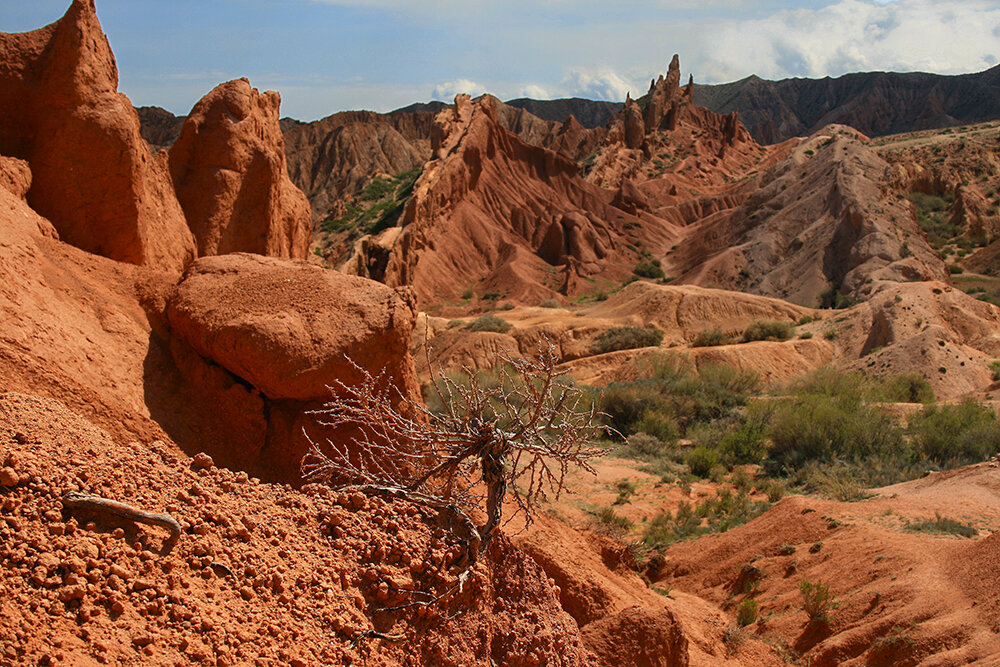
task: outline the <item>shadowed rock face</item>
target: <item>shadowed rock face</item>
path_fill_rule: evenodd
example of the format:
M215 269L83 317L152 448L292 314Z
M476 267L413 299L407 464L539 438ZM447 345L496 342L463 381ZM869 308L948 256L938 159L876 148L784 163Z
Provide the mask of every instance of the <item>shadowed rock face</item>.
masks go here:
M260 93L244 78L219 85L195 106L185 121L179 137L169 151L170 172L182 207L197 241L200 257L241 251L280 257L303 258L307 254L311 225L308 200L288 179L282 136L278 116L280 97L276 92Z
M118 77L115 60L98 20L92 0L75 0L63 18L45 28L21 34L0 34L0 150L2 154L23 159L30 165L32 180L26 198L31 207L53 223L64 241L91 252L121 261L180 271L194 258L194 244L162 159L153 157L139 133L139 120L127 97L117 92Z
M738 110L742 120L756 140L768 144L813 133L830 123L847 124L869 136L876 136L990 120L1000 117L1000 66L980 73L956 76L946 76L922 73L897 73L873 72L850 74L836 78L767 81L754 76L736 82L712 86L697 86L694 91L695 102L721 114Z

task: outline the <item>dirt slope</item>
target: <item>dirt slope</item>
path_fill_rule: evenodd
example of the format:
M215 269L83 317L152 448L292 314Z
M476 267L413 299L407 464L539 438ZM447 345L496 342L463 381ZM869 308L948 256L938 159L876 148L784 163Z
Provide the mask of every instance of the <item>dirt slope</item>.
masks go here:
M747 596L740 587L741 577L759 580L750 593L759 603L761 620L746 631L767 638L813 665L920 664L934 665L993 664L1000 650L997 632L1000 622L993 594L999 543L993 536L972 540L903 530L907 522L935 518L935 513L971 524L981 530L996 531L1000 496L1000 474L996 463L985 463L878 490L874 499L851 504L796 497L787 498L757 520L730 532L671 547L666 553L667 567L662 583L731 607ZM828 584L836 602L829 626L809 624L798 585L803 580Z

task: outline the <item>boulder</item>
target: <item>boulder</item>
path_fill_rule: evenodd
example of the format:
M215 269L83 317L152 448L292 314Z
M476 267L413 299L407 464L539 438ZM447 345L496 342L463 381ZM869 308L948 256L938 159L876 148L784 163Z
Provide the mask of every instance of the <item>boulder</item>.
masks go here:
M272 91L261 94L244 78L219 85L195 105L185 121L178 138L169 150L169 167L177 195L197 242L199 257L236 252L248 252L288 258L303 258L307 255L311 225L310 206L304 194L289 180L279 119L280 95Z
M63 18L49 26L27 33L0 33L0 141L0 153L24 160L30 165L31 183L26 199L32 208L53 223L62 240L89 252L125 262L181 271L194 258L194 243L168 178L165 161L153 157L140 135L138 117L127 97L117 92L118 76L115 60L96 14L93 0L75 0Z
M414 299L408 289L397 290L364 278L349 276L302 262L239 253L199 259L191 267L168 302L167 315L172 332L201 356L225 369L273 400L322 401L330 397L328 386L336 380L349 384L359 381L360 373L350 360L375 374L384 369L404 393L415 391L416 381L408 346L415 317Z

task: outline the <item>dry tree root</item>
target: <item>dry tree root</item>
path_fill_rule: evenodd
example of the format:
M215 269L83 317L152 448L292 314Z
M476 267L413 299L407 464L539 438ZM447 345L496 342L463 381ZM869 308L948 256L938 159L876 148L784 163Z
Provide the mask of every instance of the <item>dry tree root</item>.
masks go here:
M158 526L166 529L170 532L170 536L164 544L164 553L168 553L178 541L182 532L180 524L167 513L150 513L127 504L101 497L77 492L67 492L62 498L63 505L68 508L76 510L84 510L107 514L145 524Z

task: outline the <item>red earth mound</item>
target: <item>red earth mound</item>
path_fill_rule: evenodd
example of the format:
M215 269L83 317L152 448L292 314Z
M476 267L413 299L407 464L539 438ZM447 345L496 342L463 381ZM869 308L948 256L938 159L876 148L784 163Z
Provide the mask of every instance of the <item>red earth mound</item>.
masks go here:
M455 584L464 548L434 511L404 502L333 493L319 486L295 491L213 465L205 455L187 459L162 442L120 444L55 401L14 394L0 394L0 556L0 660L10 664L123 664L200 663L232 665L262 660L295 665L597 665L583 646L575 621L560 609L554 588L538 566L501 536L494 540L461 589L431 607L389 608L426 599L408 589L439 596ZM151 512L165 512L180 524L181 536L171 550L166 530L100 511L72 508L61 500L70 491L84 492Z
M734 608L750 597L758 602L758 619L743 630L786 648L790 655L815 665L910 664L991 664L1000 649L995 591L998 541L990 537L980 541L904 529L907 525L941 516L962 522L971 521L975 528L996 531L1000 500L1000 475L996 463L985 463L877 490L875 499L846 504L798 497L787 498L753 522L722 534L672 546L667 550L665 575L659 582ZM829 586L828 622L809 621L800 588L802 581Z

